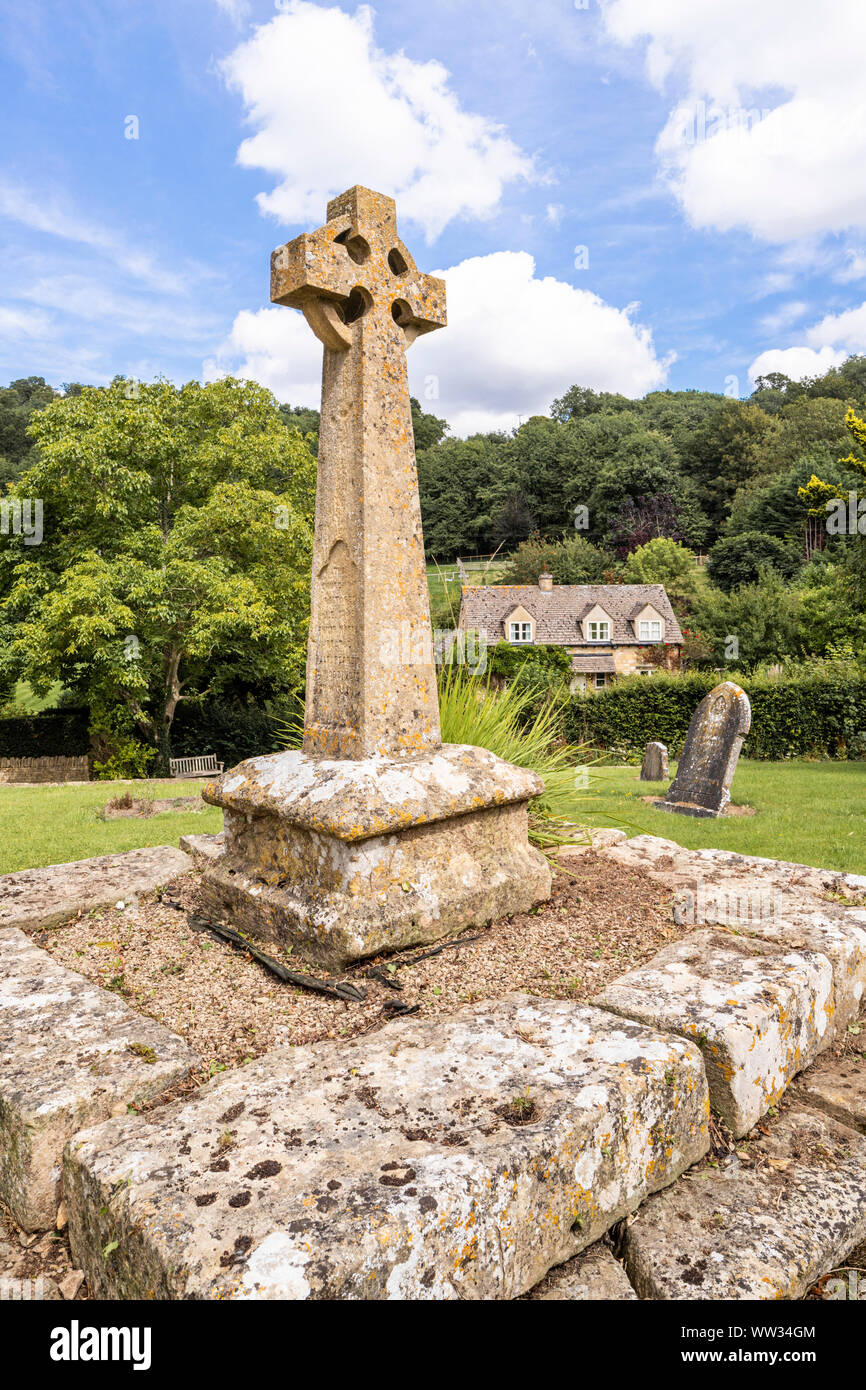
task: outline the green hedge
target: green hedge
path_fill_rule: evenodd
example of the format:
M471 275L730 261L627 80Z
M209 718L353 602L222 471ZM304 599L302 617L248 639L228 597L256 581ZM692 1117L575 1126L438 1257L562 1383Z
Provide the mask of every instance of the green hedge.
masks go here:
M88 730L89 714L87 708L66 707L44 711L35 715L0 719L0 758L71 757L86 755L90 749L90 739Z
M859 677L806 676L784 679L738 678L752 705L752 729L743 746L743 756L777 760L805 755L852 759L866 756L866 679ZM575 742L639 753L648 741L661 740L675 758L681 751L693 712L704 695L721 680L717 673L697 672L675 678L663 674L625 679L601 692L574 696L568 711L568 737Z
M176 757L202 755L212 753L229 768L248 758L277 751L283 740L281 722L257 706L225 701L212 701L201 704L180 704L173 722L171 734L172 755Z

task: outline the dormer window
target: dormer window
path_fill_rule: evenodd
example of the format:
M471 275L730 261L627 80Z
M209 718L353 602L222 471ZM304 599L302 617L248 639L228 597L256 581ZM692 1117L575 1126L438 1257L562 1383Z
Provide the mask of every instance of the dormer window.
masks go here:
M610 622L606 620L593 620L588 622L587 627L587 636L589 641L594 642L610 642Z
M654 642L660 641L662 637L661 624L661 620L641 620L639 623L639 641Z
M532 642L532 623L523 621L512 621L509 625L509 641L513 644L526 644Z

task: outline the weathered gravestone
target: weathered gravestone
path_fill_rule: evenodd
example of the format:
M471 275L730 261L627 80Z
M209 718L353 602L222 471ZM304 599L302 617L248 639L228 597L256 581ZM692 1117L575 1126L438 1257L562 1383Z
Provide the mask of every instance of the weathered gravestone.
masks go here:
M726 681L711 690L700 703L691 720L676 776L660 806L665 810L698 817L715 817L723 813L730 799L730 789L743 741L751 726L750 702L745 692L733 682Z
M645 747L640 776L640 780L657 782L666 780L669 775L668 756L667 746L660 742L650 742Z
M300 309L325 347L303 749L247 760L205 789L204 797L225 811L225 853L204 870L207 904L257 935L297 945L299 952L332 968L377 952L441 938L471 923L523 909L550 895L550 873L545 859L527 840L527 801L543 788L538 777L474 746L442 745L405 353L416 336L445 325L445 283L419 271L397 232L394 201L357 186L329 203L326 225L279 248L272 257L271 300Z

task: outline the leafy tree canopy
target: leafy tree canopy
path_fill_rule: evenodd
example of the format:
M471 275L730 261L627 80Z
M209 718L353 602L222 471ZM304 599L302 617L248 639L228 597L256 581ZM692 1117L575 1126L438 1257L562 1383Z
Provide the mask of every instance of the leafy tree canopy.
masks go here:
M802 565L802 552L795 543L757 531L748 531L735 536L723 538L712 548L709 559L708 572L713 583L726 592L754 582L762 571L771 570L782 577L790 578Z
M503 582L509 584L536 584L540 574L549 572L557 585L590 584L612 582L617 562L612 553L604 551L579 534L574 534L558 542L546 541L536 535L522 543L512 554Z
M42 544L27 546L25 536L10 536L1 553L5 619L15 623L12 651L19 671L40 692L57 679L93 706L123 706L139 734L168 757L172 721L179 701L217 689L240 673L248 681L288 689L302 682L315 480L315 462L300 435L286 429L271 393L256 385L228 378L208 385L115 383L51 402L33 416L29 429L39 454L16 488L17 495L41 499L44 510Z

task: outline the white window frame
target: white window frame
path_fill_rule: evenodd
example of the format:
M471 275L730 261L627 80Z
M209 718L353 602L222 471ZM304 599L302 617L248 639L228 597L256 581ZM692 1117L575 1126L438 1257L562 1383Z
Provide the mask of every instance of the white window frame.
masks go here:
M639 621L639 641L655 642L662 640L662 628L661 621L657 619Z
M594 685L595 689L602 689L606 688L607 682L607 674L598 672L594 674Z
M587 640L591 642L610 642L610 620L592 620L587 623Z
M527 621L517 620L509 622L509 642L512 644L532 644L532 623Z

